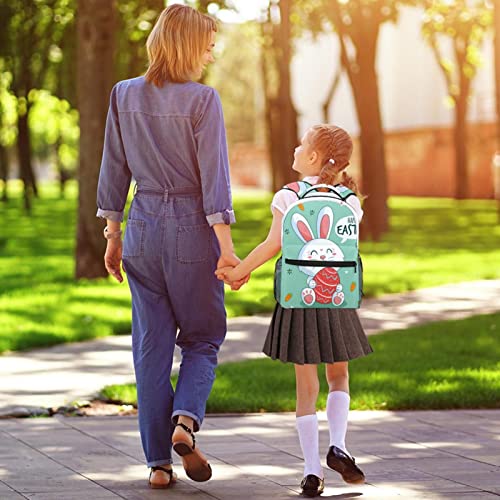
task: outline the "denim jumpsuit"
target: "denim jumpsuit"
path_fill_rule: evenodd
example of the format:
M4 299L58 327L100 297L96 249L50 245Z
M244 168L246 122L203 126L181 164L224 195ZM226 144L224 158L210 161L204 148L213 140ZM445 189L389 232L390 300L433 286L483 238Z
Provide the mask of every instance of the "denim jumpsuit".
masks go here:
M177 415L185 415L193 418L196 431L204 419L206 403L214 381L218 350L226 335L226 319L223 283L213 275L221 252L212 226L217 223L229 224L235 222L230 189L226 137L220 100L214 89L194 82L180 83L166 83L160 88L146 82L143 77L118 82L112 90L106 126L104 148L97 194L98 216L121 222L132 176L136 182L136 191L129 212L123 247L123 265L132 295L132 346L137 387L139 422L142 443L148 467L171 463L171 436ZM181 348L182 360L175 392L170 380L175 343Z

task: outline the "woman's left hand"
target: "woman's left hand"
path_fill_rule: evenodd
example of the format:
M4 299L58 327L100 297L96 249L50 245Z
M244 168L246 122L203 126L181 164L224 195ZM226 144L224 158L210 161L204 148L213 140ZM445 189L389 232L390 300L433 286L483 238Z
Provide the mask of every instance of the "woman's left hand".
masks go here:
M121 272L122 250L122 240L118 238L119 239L111 239L107 240L107 245L105 254L104 259L106 268L109 274L115 278L119 283L123 282L123 277Z
M217 263L217 269L228 267L234 267L238 265L241 261L234 253L226 254L222 253ZM243 284L247 283L250 278L250 274L241 279L237 281L231 282L225 279L224 280L225 283L231 286L231 290L235 291L240 289Z

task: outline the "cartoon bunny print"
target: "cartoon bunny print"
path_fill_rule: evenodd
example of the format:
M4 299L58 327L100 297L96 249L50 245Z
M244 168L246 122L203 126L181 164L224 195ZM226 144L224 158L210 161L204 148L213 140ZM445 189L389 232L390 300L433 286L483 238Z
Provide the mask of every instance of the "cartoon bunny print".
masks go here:
M317 223L317 232L319 237L315 238L306 218L302 214L296 213L292 215L292 227L299 238L305 243L299 253L299 260L308 261L344 261L344 256L342 251L335 243L328 239L334 223L333 210L329 207L323 207L319 213ZM316 267L303 265L298 269L307 275L307 287L302 290L301 294L304 304L311 306L316 302L324 304L330 302L337 306L341 305L344 300L344 295L338 274L337 269L332 267Z

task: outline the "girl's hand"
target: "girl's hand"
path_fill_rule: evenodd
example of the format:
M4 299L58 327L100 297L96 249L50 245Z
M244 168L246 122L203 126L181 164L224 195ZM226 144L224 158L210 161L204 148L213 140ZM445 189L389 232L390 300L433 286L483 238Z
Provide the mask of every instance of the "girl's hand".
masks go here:
M236 291L240 289L243 285L247 283L250 279L251 274L249 274L240 280L235 281L230 284L231 288L231 290Z
M110 275L114 277L119 283L123 282L123 277L121 273L122 247L122 242L119 238L117 239L111 239L107 240L107 245L105 254L104 259L106 269Z
M217 277L219 280L223 280L229 282L228 285L232 282L236 281L235 272L235 268L232 266L225 266L227 267L218 268L215 273L216 273Z
M250 274L238 279L237 272L234 267L230 266L223 267L219 268L214 272L219 280L223 280L225 283L230 285L233 291L239 290L244 284L248 282L250 278Z

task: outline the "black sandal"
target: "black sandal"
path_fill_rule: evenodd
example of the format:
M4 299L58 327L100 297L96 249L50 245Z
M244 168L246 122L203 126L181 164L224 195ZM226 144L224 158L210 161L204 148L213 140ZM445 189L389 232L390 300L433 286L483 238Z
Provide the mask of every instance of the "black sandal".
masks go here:
M177 423L174 428L178 426L187 432L190 436L192 440L192 444L190 447L186 442L181 442L173 443L174 449L179 455L183 456L187 454L192 453L195 449L196 445L196 441L194 433L191 428L182 423Z
M165 489L169 488L172 484L176 482L176 474L174 477L174 473L173 469L167 469L161 466L152 466L149 477L149 484L150 488L155 489ZM155 483L151 482L151 477L153 472L160 470L168 474L169 478L169 483Z
M187 426L181 423L177 423L174 428L174 433L172 437L173 450L182 458L183 466L188 477L193 480L199 482L203 482L209 480L212 475L212 469L205 456L196 447L196 442L194 432ZM179 426L190 435L193 444L189 444L186 440L175 435L175 427Z

